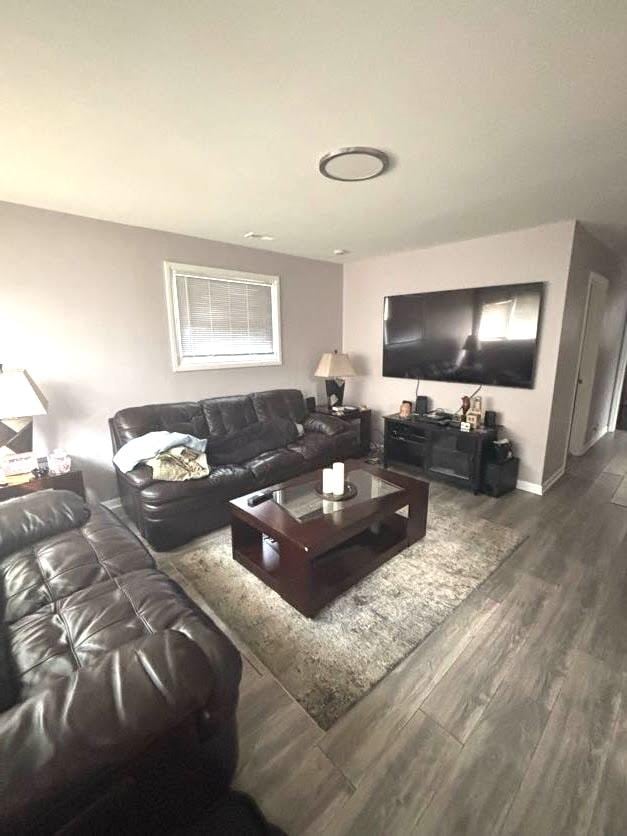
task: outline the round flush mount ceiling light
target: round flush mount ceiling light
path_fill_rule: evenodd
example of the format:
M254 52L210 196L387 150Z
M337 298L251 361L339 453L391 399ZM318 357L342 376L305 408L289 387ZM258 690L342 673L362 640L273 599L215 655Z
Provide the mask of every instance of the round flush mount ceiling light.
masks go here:
M390 162L388 155L384 151L375 148L355 146L342 148L327 153L319 160L319 170L322 175L328 178L345 182L368 180L380 176L388 169Z

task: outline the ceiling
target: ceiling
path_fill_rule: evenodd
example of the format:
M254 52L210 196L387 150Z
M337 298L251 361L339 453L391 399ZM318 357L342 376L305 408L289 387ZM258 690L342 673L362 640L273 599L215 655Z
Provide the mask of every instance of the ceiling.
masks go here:
M627 3L616 0L507 0L389 0L385 4L356 0L213 0L3 0L0 52L0 199L105 219L330 260L335 247L351 251L340 260L466 238L576 217L616 247L627 253ZM317 159L328 150L347 145L374 145L392 153L395 165L382 178L358 183L341 183L321 177ZM250 230L275 236L270 244L242 238Z

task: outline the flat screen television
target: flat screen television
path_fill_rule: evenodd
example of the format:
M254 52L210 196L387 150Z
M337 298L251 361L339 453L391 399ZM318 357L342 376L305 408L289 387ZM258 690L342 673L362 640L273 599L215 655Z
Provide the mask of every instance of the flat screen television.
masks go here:
M384 303L383 375L387 377L456 382L525 388L533 388L536 356L543 297L544 283L532 283L481 287L457 290L387 296Z

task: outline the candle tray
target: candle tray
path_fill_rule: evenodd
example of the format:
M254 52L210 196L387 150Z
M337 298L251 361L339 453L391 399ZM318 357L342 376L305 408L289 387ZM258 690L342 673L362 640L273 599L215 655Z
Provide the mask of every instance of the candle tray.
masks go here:
M355 497L358 493L357 488L353 483L346 481L344 487L345 489L343 495L336 495L332 493L328 494L323 492L322 485L316 485L315 490L323 499L333 501L344 501Z

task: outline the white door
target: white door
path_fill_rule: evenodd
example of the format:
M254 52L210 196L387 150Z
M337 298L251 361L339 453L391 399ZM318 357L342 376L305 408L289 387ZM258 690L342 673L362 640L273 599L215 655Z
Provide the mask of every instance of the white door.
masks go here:
M582 455L586 452L588 440L588 424L602 328L606 304L606 296L609 283L607 279L595 274L591 274L589 281L584 328L580 344L579 369L573 414L569 450L574 455Z

